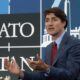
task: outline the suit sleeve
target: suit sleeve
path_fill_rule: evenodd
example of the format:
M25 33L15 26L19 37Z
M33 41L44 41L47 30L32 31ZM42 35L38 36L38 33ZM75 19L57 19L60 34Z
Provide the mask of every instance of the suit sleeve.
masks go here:
M33 72L24 72L24 78L21 80L46 80L46 77L44 76L44 72L39 72L35 71Z
M67 53L68 53L67 63L66 61L66 67L64 68L50 67L50 70L49 77L52 77L53 78L54 76L55 80L75 80L78 76L80 72L80 44L78 45L73 46L70 48L69 49Z

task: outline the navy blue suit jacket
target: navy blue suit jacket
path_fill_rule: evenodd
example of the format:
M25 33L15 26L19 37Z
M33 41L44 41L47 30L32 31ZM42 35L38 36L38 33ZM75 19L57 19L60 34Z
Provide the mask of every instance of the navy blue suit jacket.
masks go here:
M30 73L26 72L24 72L24 76L23 80L50 80L49 78L51 78L51 80L76 80L80 80L79 78L80 76L79 77L80 69L80 40L77 39L68 35L69 34L65 33L59 47L58 51L57 56L53 64L50 68L50 72L49 72L48 76L47 76L45 71L41 72L37 72L35 71ZM52 44L48 45L45 49L45 53L43 53L44 57L44 62L50 65L51 52Z

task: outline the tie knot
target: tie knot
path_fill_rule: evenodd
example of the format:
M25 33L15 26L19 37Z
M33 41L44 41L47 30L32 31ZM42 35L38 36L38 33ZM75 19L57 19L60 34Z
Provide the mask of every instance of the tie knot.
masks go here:
M53 46L57 46L57 43L55 42L54 41Z

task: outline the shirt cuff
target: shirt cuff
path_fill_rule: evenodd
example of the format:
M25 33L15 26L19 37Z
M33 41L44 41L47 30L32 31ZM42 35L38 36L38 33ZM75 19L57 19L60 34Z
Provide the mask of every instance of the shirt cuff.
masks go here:
M48 77L50 73L50 67L49 67L44 74L45 77Z

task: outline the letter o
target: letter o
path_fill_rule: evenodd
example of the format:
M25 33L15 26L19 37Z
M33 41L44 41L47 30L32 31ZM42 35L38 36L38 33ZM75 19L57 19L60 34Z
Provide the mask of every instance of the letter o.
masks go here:
M27 22L23 24L22 24L20 28L20 32L23 37L31 37L34 33L34 25L31 23ZM22 30L23 30L24 25L30 25L31 29L31 33L29 35L25 35Z

